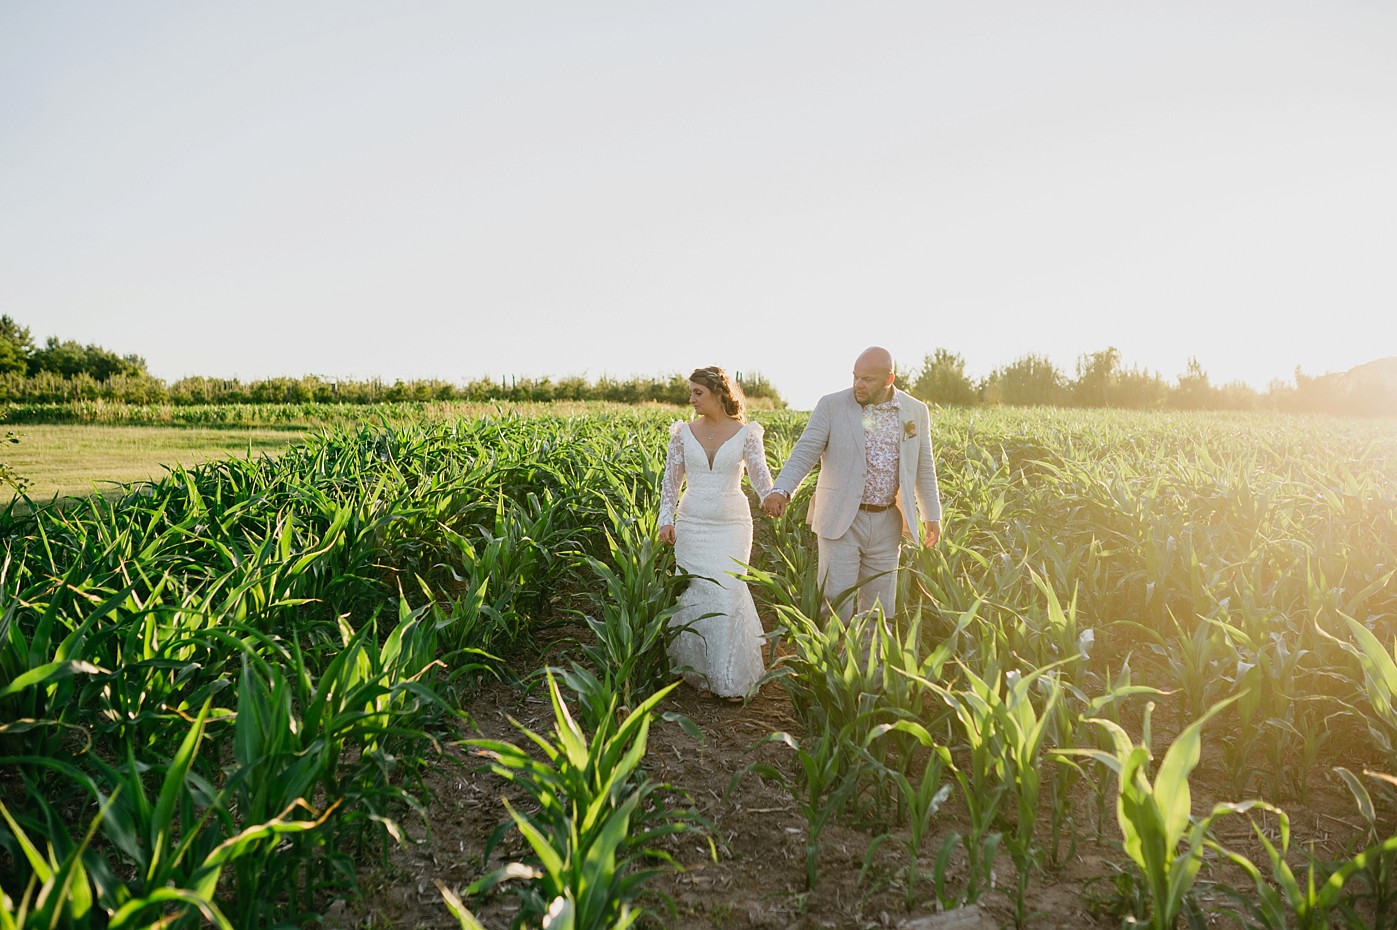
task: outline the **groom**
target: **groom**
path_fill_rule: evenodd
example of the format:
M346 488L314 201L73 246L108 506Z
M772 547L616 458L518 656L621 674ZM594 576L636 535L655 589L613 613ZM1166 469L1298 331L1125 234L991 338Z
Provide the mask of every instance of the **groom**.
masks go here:
M797 487L818 461L821 467L807 518L818 539L818 571L827 604L864 579L873 579L858 590L857 609L862 613L879 604L885 617L895 611L900 539L905 532L915 545L935 545L940 537L941 505L929 434L930 420L926 405L893 386L896 365L890 352L880 347L869 347L855 360L852 388L821 397L762 507L772 517L782 516ZM837 612L846 621L852 616L852 598L847 598Z

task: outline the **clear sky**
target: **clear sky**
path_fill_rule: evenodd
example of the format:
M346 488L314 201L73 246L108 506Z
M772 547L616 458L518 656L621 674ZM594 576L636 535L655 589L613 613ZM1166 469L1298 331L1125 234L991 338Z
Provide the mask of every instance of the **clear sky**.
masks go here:
M1397 4L1389 0L1159 0L1155 2L789 2L785 0L596 2L6 0L0 7L0 308L44 340L51 335L144 356L157 377L303 375L464 380L484 375L663 375L709 364L764 373L799 408L846 384L854 355L867 344L886 344L908 368L939 346L962 354L973 377L1035 352L1072 374L1078 356L1115 345L1125 362L1175 378L1195 355L1214 382L1267 383L1397 355Z

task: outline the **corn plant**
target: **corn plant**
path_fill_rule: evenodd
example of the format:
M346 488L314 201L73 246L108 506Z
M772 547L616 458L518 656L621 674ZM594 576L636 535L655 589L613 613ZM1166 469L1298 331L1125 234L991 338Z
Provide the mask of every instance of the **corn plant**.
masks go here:
M901 716L919 720L935 712L923 688L910 684L916 677L936 679L959 648L966 629L975 621L974 609L959 619L954 629L933 648L926 647L922 615L918 610L905 617L901 634L876 610L844 620L833 610L820 622L792 607L777 608L777 620L782 634L792 646L790 653L781 657L766 678L783 682L799 712L813 725L827 721L836 728L853 727L860 744L875 725Z
M426 730L443 712L439 698L430 686L430 675L437 664L432 627L423 621L423 609L412 610L400 600L398 625L379 643L376 624L368 623L355 632L346 625L341 628L342 646L317 679L308 663L294 659L289 665L298 672L292 682L295 706L301 711L300 730L308 744L302 750L321 759L317 784L329 799L345 799L348 808L336 828L359 843L372 836L385 845L388 838L401 834L394 815L397 810L420 810L420 781L426 765L425 749L432 741Z
M1352 617L1341 614L1355 643L1334 638L1340 645L1357 658L1363 672L1365 704L1361 707L1369 731L1375 741L1393 762L1397 762L1397 658L1397 644L1391 653L1366 626Z
M958 785L971 822L969 833L959 837L969 864L964 903L975 902L992 884L993 861L1002 839L1002 833L993 832L1008 786L1006 775L1007 739L1001 728L1005 720L995 713L985 694L998 685L989 685L965 669L973 684L963 692L926 679L915 679L931 692L940 696L952 709L964 737L968 760L960 767L953 763L950 749L939 744L936 737L918 721L905 719L878 727L876 735L892 731L908 734L933 753L938 754Z
M1214 679L1241 696L1237 704L1238 723L1224 744L1224 759L1230 773L1234 792L1243 793L1252 779L1269 776L1271 797L1299 797L1332 732L1327 723L1338 715L1338 703L1321 692L1325 683L1338 683L1341 677L1336 671L1320 667L1315 651L1304 647L1301 634L1290 631L1247 599L1236 608L1236 624L1223 617L1205 617L1206 625L1216 631L1223 660L1213 670ZM1263 755L1265 764L1257 765L1254 757Z
M1189 776L1199 761L1202 726L1236 698L1219 702L1181 732L1166 752L1152 783L1149 778L1149 765L1152 758L1150 720L1153 704L1147 704L1142 741L1136 745L1124 729L1112 721L1095 717L1088 721L1104 728L1113 738L1114 752L1091 749L1063 749L1056 752L1090 757L1110 768L1118 778L1117 815L1123 839L1123 848L1137 868L1148 894L1150 914L1136 916L1135 924L1147 924L1153 930L1173 930L1186 907L1199 870L1213 821L1224 814L1243 813L1256 806L1257 802L1219 803L1201 820L1192 819Z
M1385 930L1393 925L1397 903L1397 856L1397 835L1383 837L1376 809L1371 796L1360 779L1347 768L1340 766L1334 769L1348 787L1367 828L1360 842L1367 844L1364 849L1331 874L1331 880L1348 881L1357 878L1366 888L1367 916L1360 918L1352 906L1352 899L1359 896L1349 894L1341 903L1349 926L1363 926L1376 930ZM1364 772L1388 789L1397 786L1397 779L1384 773Z
M779 607L777 617L793 651L781 657L761 681L778 680L789 695L812 746L796 749L798 755L813 748L832 765L831 782L843 786L846 778L853 779L842 797L845 802L860 801L861 814L870 813L869 808L886 818L888 805L898 803L877 774L881 767L870 754L870 735L878 724L916 712L896 709L897 695L911 696L919 710L922 700L881 664L880 655L887 655L890 663L918 665L920 645L903 650L902 643L883 620L881 611L856 615L846 622L831 610L822 626L792 607ZM892 692L883 693L884 678L897 679ZM881 743L875 749L885 757L895 754ZM865 790L872 790L873 797L864 799Z
M1284 811L1266 804L1257 805L1275 818L1277 841L1253 817L1252 826L1256 839L1266 854L1269 876L1246 856L1217 844L1209 844L1241 869L1254 885L1249 891L1225 886L1223 890L1239 907L1236 919L1250 930L1327 930L1338 913L1348 927L1380 929L1391 926L1393 869L1397 867L1397 835L1383 837L1378 829L1376 813L1369 792L1352 772L1342 767L1335 767L1351 793L1366 824L1363 849L1345 861L1328 865L1321 864L1311 852L1305 872L1298 876L1289 863L1291 831L1290 819ZM1370 913L1360 916L1353 906L1353 893L1347 889L1355 877L1369 888ZM1368 772L1371 776L1391 783L1391 776Z
M66 732L88 723L74 697L80 690L77 680L88 676L105 676L108 671L93 663L89 647L93 631L104 610L95 611L74 629L55 628L55 612L47 609L28 635L19 621L17 600L9 600L0 616L0 693L0 750L58 753ZM124 598L127 592L120 591L101 606L108 607ZM0 592L6 589L3 578L8 562L0 572Z
M794 610L779 611L778 618L794 649L777 663L770 676L779 679L809 726L818 727L828 724L847 737L849 755L868 756L883 770L910 772L915 740L900 732L882 726L896 720L914 720L936 731L948 722L949 712L923 682L940 679L963 643L967 629L977 620L974 609L957 619L956 624L933 647L919 607L893 621L877 610L844 621L832 610L821 627ZM877 815L894 824L903 821L899 791L888 794L880 776L871 783Z
M1052 673L1065 663L1060 662L1034 671L1026 675L1007 674L1003 696L994 702L996 715L1000 716L1009 755L1009 775L1012 779L1016 806L1015 829L1007 834L1004 842L1015 865L1017 881L1013 902L1016 927L1023 928L1028 916L1026 898L1028 885L1033 871L1038 868L1040 858L1035 842L1042 782L1042 761L1054 711L1062 696L1062 687ZM1040 710L1034 706L1031 693L1035 683L1042 685L1047 695Z
M613 529L607 533L611 564L589 557L587 563L603 586L593 597L593 609L583 617L594 639L581 647L597 672L613 678L623 708L635 707L643 698L674 678L667 647L683 629L672 621L679 609L678 596L691 577L674 566L672 550L656 541L648 522L627 522L613 512Z
M1043 678L1050 679L1049 687L1061 687L1063 698L1044 710L1047 743L1054 748L1076 747L1081 734L1080 724L1084 718L1105 716L1119 724L1119 706L1129 697L1145 694L1160 695L1165 692L1151 686L1133 684L1131 668L1127 659L1119 673L1106 672L1104 692L1091 698L1072 684L1062 684L1049 670ZM1045 852L1049 866L1059 867L1076 854L1078 826L1073 810L1075 789L1081 778L1082 769L1070 756L1051 754L1057 765L1047 768L1051 844ZM1105 807L1110 787L1107 780L1094 779L1090 782L1095 800L1098 843L1102 839L1105 817ZM1110 740L1107 733L1096 730L1100 738ZM1065 837L1069 847L1064 851L1062 845Z
M616 727L618 713L624 713L620 692L620 684L615 675L604 672L598 674L581 664L573 662L566 668L546 667L536 674L545 677L551 675L568 688L574 696L573 715L585 730L596 733Z
M42 853L4 805L0 802L0 815L9 826L12 835L33 874L18 905L0 888L0 930L94 924L94 894L83 857L105 813L105 809L93 820L81 842L73 845L60 828ZM224 928L230 925L210 904L204 915ZM55 838L68 848L65 852L55 847Z
M1034 838L1041 790L1041 761L1054 709L1062 695L1061 687L1051 673L1070 659L1025 674L1011 673L1002 677L995 668L983 679L965 667L960 671L968 686L959 689L924 680L926 687L941 696L954 712L969 753L968 767L954 770L971 817L971 830L963 840L971 868L966 897L973 901L989 883L995 849L1001 841L1008 846L1018 877L1014 899L1016 925L1021 927L1027 918L1026 893L1031 873L1039 864ZM1011 792L1016 815L1012 834L990 834L991 827L999 820L1001 803ZM1042 709L1035 708L1031 695L1036 683L1047 686ZM910 722L903 727L929 746L934 745L929 734Z
M544 757L537 758L519 746L498 740L472 739L465 743L489 761L490 771L523 790L535 809L523 811L505 802L510 817L534 854L530 863L512 863L490 873L471 885L467 892L477 895L511 879L523 879L522 906L516 926L540 920L546 925L598 928L628 926L640 915L633 903L643 885L672 865L672 857L659 843L670 836L706 831L702 820L687 806L665 803L671 789L648 779L640 769L655 708L678 683L671 684L643 701L621 722L600 728L589 738L573 718L551 674L547 678L554 715L554 731L548 737L514 724Z
M1179 694L1184 712L1194 719L1227 694L1230 682L1220 673L1232 653L1218 625L1204 621L1194 622L1188 630L1172 613L1167 613L1173 631L1167 637L1151 631L1151 651L1160 658Z
M960 543L953 537L947 536L935 548L923 548L910 555L908 569L908 598L904 603L915 604L924 608L935 606L954 614L970 610L983 600L983 589L978 579L990 570L991 560L980 551Z
M1003 655L1012 655L1025 667L1036 668L1054 664L1060 664L1059 677L1074 684L1086 662L1078 662L1062 665L1065 660L1086 658L1095 635L1095 631L1079 629L1077 592L1065 605L1041 572L1025 565L1023 569L1041 601L1025 607L1003 606L1002 611L1008 619ZM998 586L999 591L1021 584L1016 580L1012 585ZM996 596L1003 599L1002 593Z
M317 815L301 800L265 821L233 824L225 796L194 772L194 764L207 727L209 706L204 705L172 759L168 760L153 797L147 788L148 768L129 757L122 766L102 765L97 778L89 778L70 765L56 760L12 759L23 766L37 762L66 774L78 788L89 791L100 807L83 841L57 857L53 838L65 836L61 825L53 823L57 815L36 791L30 790L46 823L45 832L50 838L48 855L41 854L8 810L3 815L22 850L34 880L50 890L35 897L34 905L56 915L52 902L63 901L64 914L70 919L101 913L111 926L162 926L171 907L197 912L221 926L260 924L266 902L235 898L235 910L215 904L219 881L228 867L261 850L275 849L280 842L323 826L334 808ZM99 830L120 858L115 860L84 853ZM117 880L118 873L131 876L125 881ZM310 817L291 817L300 810Z
M233 925L214 901L188 889L167 887L154 889L145 894L133 893L109 876L103 882L108 902L116 902L105 907L94 891L94 878L82 860L101 822L101 813L91 821L85 838L61 857L56 854L54 839L66 840L61 827L51 837L43 853L13 818L6 807L0 802L0 815L8 824L33 875L18 903L0 888L0 930L48 930L54 926L105 928L109 930L153 930L198 917L222 930L233 930Z
M952 785L942 783L945 772L950 763L949 752L943 747L933 745L919 772L913 775L894 769L883 768L882 776L891 779L896 787L906 833L902 846L906 861L903 879L904 904L910 910L919 898L919 888L922 877L931 877L933 896L941 906L949 906L954 903L946 897L946 874L950 850L960 841L959 835L952 833L945 840L934 871L926 876L920 866L923 845L930 834L933 819L950 795ZM876 852L893 834L880 832L874 839L865 855L862 874L866 874ZM882 735L900 732L895 725L881 725L870 738L875 739Z
M818 564L813 536L804 523L802 506L808 504L808 496L801 491L785 517L770 523L771 540L760 539L758 549L760 558L754 559L753 563L764 562L767 567L750 565L741 580L753 587L755 596L776 610L785 609L806 617L819 617L824 605L824 598L818 575Z
M478 587L461 590L453 599L436 593L419 579L425 599L425 606L441 650L442 676L442 690L462 704L474 686L487 676L499 678L505 671L501 657L504 652L504 631L492 621L493 610L486 607L488 581L482 581Z
M329 798L336 812L323 829L250 846L232 867L234 898L249 908L299 901L304 911L314 910L314 894L345 883L343 876L354 868L349 853L360 849L369 836L401 838L398 810L422 810L412 786L421 775L410 763L426 736L419 729L437 700L414 680L433 664L431 657L413 653L424 645L417 640L418 614L407 612L404 623L378 645L372 624L348 639L345 649L317 683L312 681L294 647L285 666L303 671L287 676L278 664L247 655L238 681L236 714L232 729L233 762L224 787L241 822L288 818L315 819L307 799Z
M836 731L827 723L802 742L786 732L772 733L762 741L781 743L793 751L798 767L796 779L789 779L776 767L763 764L751 764L734 775L733 785L750 771L779 785L791 795L805 817L807 825L804 851L806 890L814 889L818 880L818 860L821 847L820 838L826 826L842 814L859 788L863 777L873 771L872 761L864 757L849 761L850 734Z
M236 714L232 736L234 772L227 784L240 818L255 820L280 816L285 811L295 811L311 797L333 763L328 759L334 743L301 725L294 699L294 686L276 666L246 657L238 683ZM270 902L294 887L305 857L276 856L276 849L263 847L235 863L233 885L239 900L250 902Z
M546 488L543 495L531 493L519 504L498 493L491 527L477 526L470 537L443 525L440 529L452 552L453 561L446 566L455 582L462 584L473 602L474 614L486 613L489 627L503 645L513 645L523 638L530 614L535 613L570 563L570 558L581 554L571 527L557 515L567 511L568 501L556 499Z
M868 707L861 729L865 748L869 748L870 725L897 719L918 721L933 730L949 725L950 714L925 683L941 681L966 638L966 632L978 619L976 605L956 619L953 626L934 635L937 644L929 647L928 642L933 636L923 625L924 615L921 609L915 609L900 619L901 634L892 624L875 622L872 653L878 659L864 679L869 690L864 702ZM914 740L901 740L893 730L883 733L880 741L883 751L876 757L881 764L895 766L911 751Z

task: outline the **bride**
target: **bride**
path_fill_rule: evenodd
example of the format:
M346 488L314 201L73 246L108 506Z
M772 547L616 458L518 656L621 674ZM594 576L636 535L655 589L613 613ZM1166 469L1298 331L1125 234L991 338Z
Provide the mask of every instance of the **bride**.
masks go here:
M672 621L676 625L693 624L673 641L669 654L676 665L691 668L690 683L723 697L744 697L763 673L762 646L763 630L748 586L729 573L742 571L750 556L753 530L749 502L741 487L744 465L759 500L771 492L772 478L765 459L762 425L745 421L742 392L720 367L708 367L695 370L689 378L690 402L697 416L686 423L678 420L671 428L660 502L659 539L674 546L677 565L695 577L680 599L680 609ZM687 486L681 499L681 482Z

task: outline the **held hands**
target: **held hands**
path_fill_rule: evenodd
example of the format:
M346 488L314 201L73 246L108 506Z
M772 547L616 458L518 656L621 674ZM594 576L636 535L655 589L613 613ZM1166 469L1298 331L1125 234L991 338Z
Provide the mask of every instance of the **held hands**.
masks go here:
M661 543L672 546L675 542L675 528L673 524L667 524L660 527L658 533L658 537Z
M789 499L784 493L777 491L772 491L763 500L761 505L764 512L770 517L777 518L782 517L789 503Z

